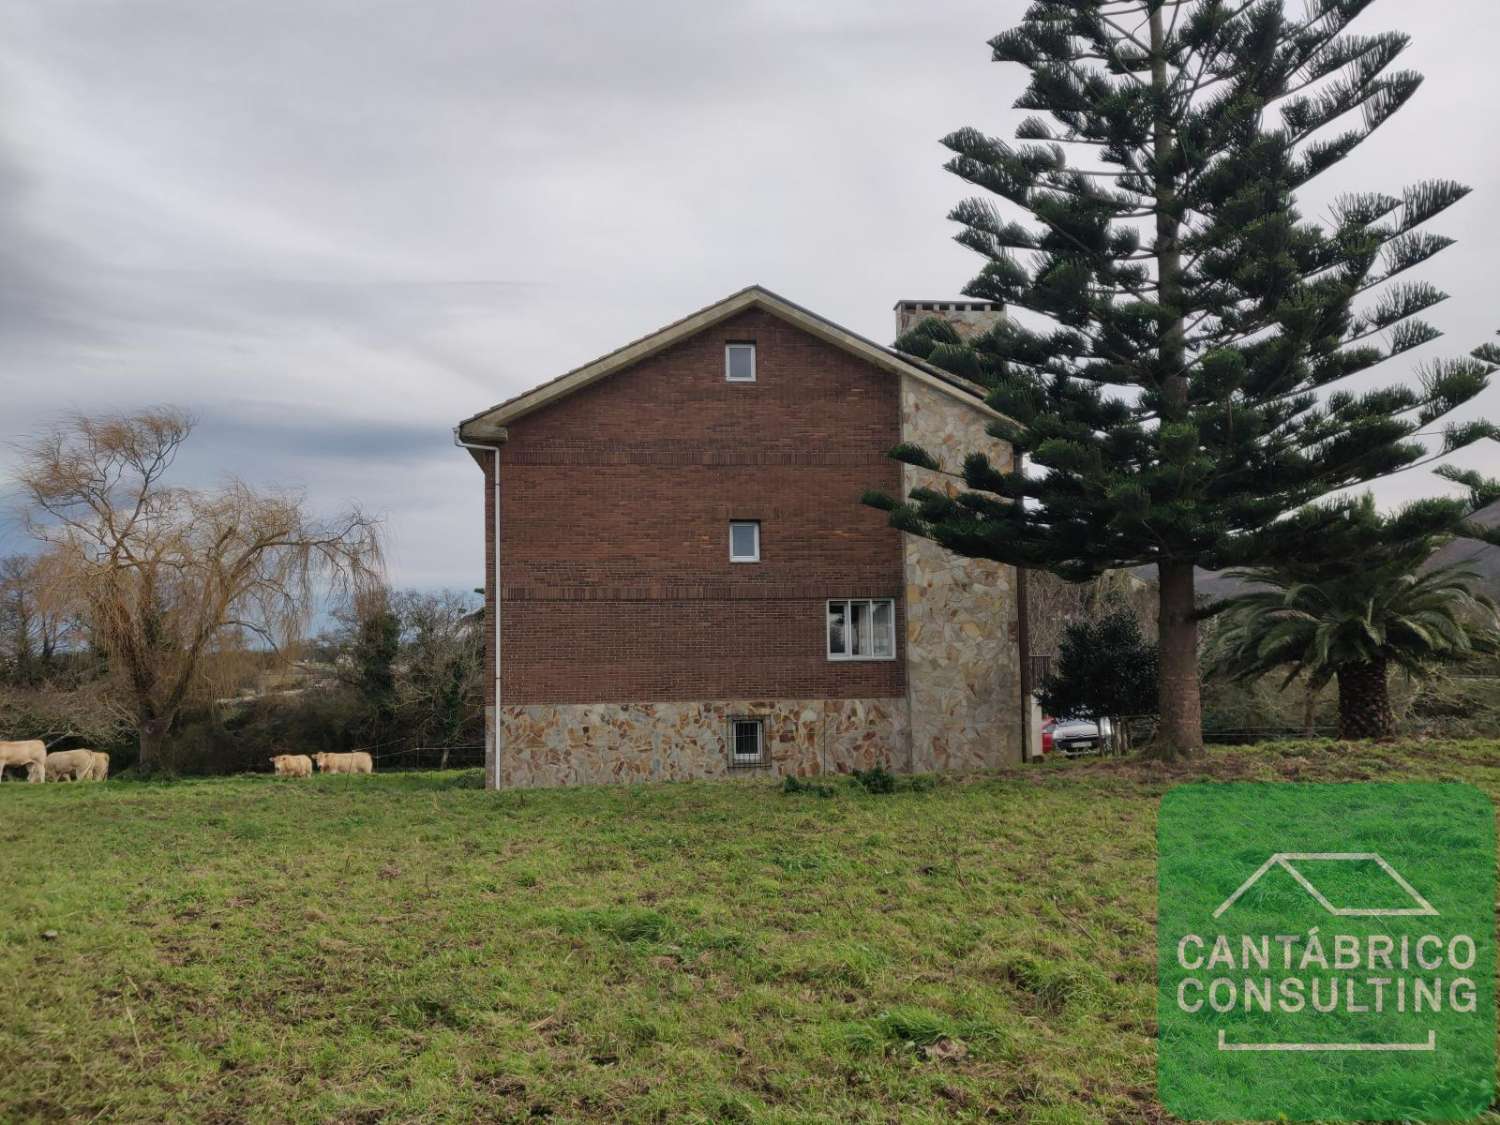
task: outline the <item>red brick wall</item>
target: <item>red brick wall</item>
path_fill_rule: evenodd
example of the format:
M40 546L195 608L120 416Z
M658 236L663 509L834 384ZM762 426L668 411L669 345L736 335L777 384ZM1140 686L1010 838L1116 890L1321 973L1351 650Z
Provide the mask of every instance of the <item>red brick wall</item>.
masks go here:
M769 697L860 698L903 694L905 662L829 662L825 654L824 599L891 595L901 598L901 542L882 514L858 503L865 488L899 489L899 467L884 455L899 439L899 379L758 310L752 309L513 423L502 453L503 701L505 705ZM761 520L761 563L736 565L727 558L730 519ZM742 339L757 342L757 382L729 384L724 377L724 343ZM488 544L494 538L487 490ZM898 657L904 625L898 618Z

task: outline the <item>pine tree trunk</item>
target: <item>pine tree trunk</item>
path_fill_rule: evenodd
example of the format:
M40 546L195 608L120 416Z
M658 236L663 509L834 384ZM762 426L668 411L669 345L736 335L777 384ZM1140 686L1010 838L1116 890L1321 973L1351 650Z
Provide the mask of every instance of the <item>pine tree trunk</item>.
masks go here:
M1198 644L1193 564L1189 560L1159 563L1160 700L1161 728L1150 755L1167 760L1202 748L1201 704L1199 691ZM1186 373L1185 325L1182 316L1180 224L1175 180L1168 165L1174 141L1169 120L1159 116L1153 129L1156 160L1156 255L1160 304L1171 316L1160 326L1162 424L1183 420L1188 412L1188 381ZM1169 80L1162 9L1158 6L1151 12L1152 84L1165 105Z
M1201 749L1203 741L1198 659L1198 630L1194 584L1194 569L1191 563L1160 563L1159 567L1160 723L1158 735L1148 756L1169 760Z
M1340 740L1354 740L1388 738L1394 734L1394 717L1389 698L1386 661L1381 660L1369 663L1343 666L1338 672L1338 683L1340 724L1339 735Z

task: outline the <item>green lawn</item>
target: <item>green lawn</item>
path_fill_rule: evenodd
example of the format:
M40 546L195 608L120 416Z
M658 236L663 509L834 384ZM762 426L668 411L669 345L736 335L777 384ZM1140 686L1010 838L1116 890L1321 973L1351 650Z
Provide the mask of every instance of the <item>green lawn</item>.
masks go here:
M833 797L784 793L772 781L487 794L473 774L206 780L170 784L0 785L0 1120L117 1121L824 1120L1084 1122L1161 1120L1154 1098L1154 833L1158 798L1173 782L1201 775L1254 779L1460 778L1500 795L1500 742L1399 748L1276 747L1221 752L1180 771L1109 762L1029 770L872 796L837 778Z

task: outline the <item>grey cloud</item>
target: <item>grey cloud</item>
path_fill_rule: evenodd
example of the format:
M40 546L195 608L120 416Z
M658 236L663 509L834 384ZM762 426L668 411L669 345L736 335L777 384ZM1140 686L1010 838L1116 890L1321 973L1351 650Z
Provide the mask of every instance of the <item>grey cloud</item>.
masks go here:
M85 309L79 309L79 292L69 279L79 261L78 248L37 228L32 219L37 186L17 158L0 143L0 337L14 346L60 334L71 335L89 332Z
M135 0L23 0L0 11L0 442L65 409L181 402L203 418L182 471L206 482L229 470L253 480L306 485L312 502L333 508L354 499L388 514L396 580L470 587L481 565L478 472L448 441L451 423L753 281L764 283L871 337L886 340L897 297L954 295L976 268L942 217L969 189L943 172L938 137L965 123L1008 133L1021 74L990 63L984 41L1019 16L1024 0L823 0L608 2L604 0ZM1374 4L1362 24L1406 27L1416 38L1411 62L1430 76L1419 98L1328 182L1328 195L1355 187L1391 189L1422 175L1454 175L1480 190L1436 227L1462 240L1422 274L1456 295L1434 318L1450 335L1423 356L1464 350L1500 326L1489 292L1500 168L1484 137L1499 86L1480 26L1500 27L1486 0L1456 0L1444 5ZM1384 487L1388 501L1432 491L1431 477L1413 473ZM1493 448L1470 452L1464 461L1498 472ZM10 455L0 448L0 491Z
M327 458L396 466L431 459L435 451L451 442L451 427L401 423L387 420L361 421L329 412L320 417L286 417L285 407L244 405L236 408L232 403L228 409L217 408L199 419L196 433L203 447L212 449L212 456L195 458L207 468L216 465L238 465L257 461L286 464L290 458L317 461Z

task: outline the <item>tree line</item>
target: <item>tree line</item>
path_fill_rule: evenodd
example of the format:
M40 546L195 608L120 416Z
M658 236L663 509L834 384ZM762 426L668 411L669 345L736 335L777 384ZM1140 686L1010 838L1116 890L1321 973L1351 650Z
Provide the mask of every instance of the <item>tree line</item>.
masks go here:
M186 412L165 407L139 413L68 417L22 446L19 478L36 551L0 560L0 730L4 737L93 744L143 771L261 769L266 758L289 748L337 751L380 745L394 752L423 744L440 748L477 744L482 737L483 635L472 594L389 590L383 579L379 522L354 507L330 517L313 514L301 494L228 481L212 489L174 484L171 469L194 424Z

